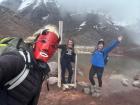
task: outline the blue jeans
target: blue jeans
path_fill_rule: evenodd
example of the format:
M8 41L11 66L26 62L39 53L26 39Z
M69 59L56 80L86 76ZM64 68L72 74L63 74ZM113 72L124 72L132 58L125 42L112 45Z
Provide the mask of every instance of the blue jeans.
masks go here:
M72 66L70 62L63 62L62 60L61 65L61 71L62 69L61 73L62 81L61 79L62 83L66 84L64 83L71 83L73 73ZM65 73L67 69L68 71L68 80L66 82L65 77Z

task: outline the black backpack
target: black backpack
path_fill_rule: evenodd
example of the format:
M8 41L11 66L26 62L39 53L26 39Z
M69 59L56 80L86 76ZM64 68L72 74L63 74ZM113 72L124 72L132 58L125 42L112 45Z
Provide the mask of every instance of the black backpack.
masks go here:
M10 53L14 51L19 52L19 54L23 57L25 61L25 65L23 69L20 74L15 77L11 80L6 83L5 82L5 87L9 90L11 90L17 86L26 78L29 73L30 69L32 68L31 57L29 50L28 52L28 47L26 43L24 42L22 38L14 37L7 37L5 38L1 38L0 41L0 55L7 54L5 53Z
M8 85L8 88L6 89L11 90L17 86L26 78L29 73L29 72L33 67L32 60L31 62L31 57L30 48L31 44L28 44L24 42L22 38L14 37L7 37L5 38L1 38L0 41L0 55L2 55L2 54L14 51L18 51L22 57L23 57L25 61L25 66L27 67L23 67L25 68L21 71L21 73L11 80L6 83L5 86L7 87ZM44 72L47 76L50 71L48 64L46 64L40 63L41 68L43 68L43 65L45 69L46 68L48 69ZM47 87L48 89L49 91L49 87Z

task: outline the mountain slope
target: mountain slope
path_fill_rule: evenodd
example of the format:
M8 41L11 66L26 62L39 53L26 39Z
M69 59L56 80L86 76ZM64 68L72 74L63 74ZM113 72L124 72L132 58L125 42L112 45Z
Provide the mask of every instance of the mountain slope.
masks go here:
M34 30L32 27L32 24L26 20L25 20L21 17L12 11L4 7L1 7L0 5L0 18L1 16L0 23L0 35L4 35L17 36L25 37L26 36L32 35L32 34Z
M23 18L27 19L31 22L33 23L33 27L35 27L39 28L47 24L54 24L58 25L58 21L61 20L65 21L64 22L64 39L68 38L69 37L73 37L77 40L78 38L77 44L88 45L95 45L98 39L103 38L104 38L106 42L110 41L110 40L115 38L119 35L124 35L125 39L125 41L123 41L123 45L125 46L129 46L133 44L128 36L127 37L128 32L125 28L117 25L112 22L111 18L107 16L104 14L92 12L83 13L79 13L75 11L73 13L66 11L63 7L59 6L57 2L54 0L18 0L20 1L16 3L15 4L16 0L2 0L4 1L0 3L2 5L4 5L12 10L15 10L17 14L22 16ZM12 3L10 7L8 7L8 5L11 1ZM11 7L16 7L14 6L18 7L16 9Z

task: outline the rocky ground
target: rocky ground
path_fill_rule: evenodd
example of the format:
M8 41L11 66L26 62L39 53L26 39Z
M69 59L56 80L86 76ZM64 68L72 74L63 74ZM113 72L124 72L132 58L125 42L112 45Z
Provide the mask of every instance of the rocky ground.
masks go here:
M44 82L41 94L40 100L38 105L140 105L140 99L139 101L140 93L140 88L134 87L132 86L131 81L130 82L129 80L127 85L123 85L122 82L123 81L119 79L123 77L119 75L106 75L104 78L104 82L102 91L102 95L101 96L97 98L98 97L93 97L90 95L88 95L81 91L79 88L70 90L64 91L61 89L60 89L55 85L54 85L50 87L50 91L48 93L46 86L46 82Z

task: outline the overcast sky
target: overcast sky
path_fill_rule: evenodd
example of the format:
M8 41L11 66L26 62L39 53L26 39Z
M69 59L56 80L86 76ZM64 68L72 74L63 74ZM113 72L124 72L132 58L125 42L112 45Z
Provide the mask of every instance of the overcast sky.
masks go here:
M95 10L99 10L106 11L106 13L108 13L115 21L120 22L126 24L131 24L135 22L139 19L140 19L140 0L59 0L57 1L67 9L69 10L84 11Z

